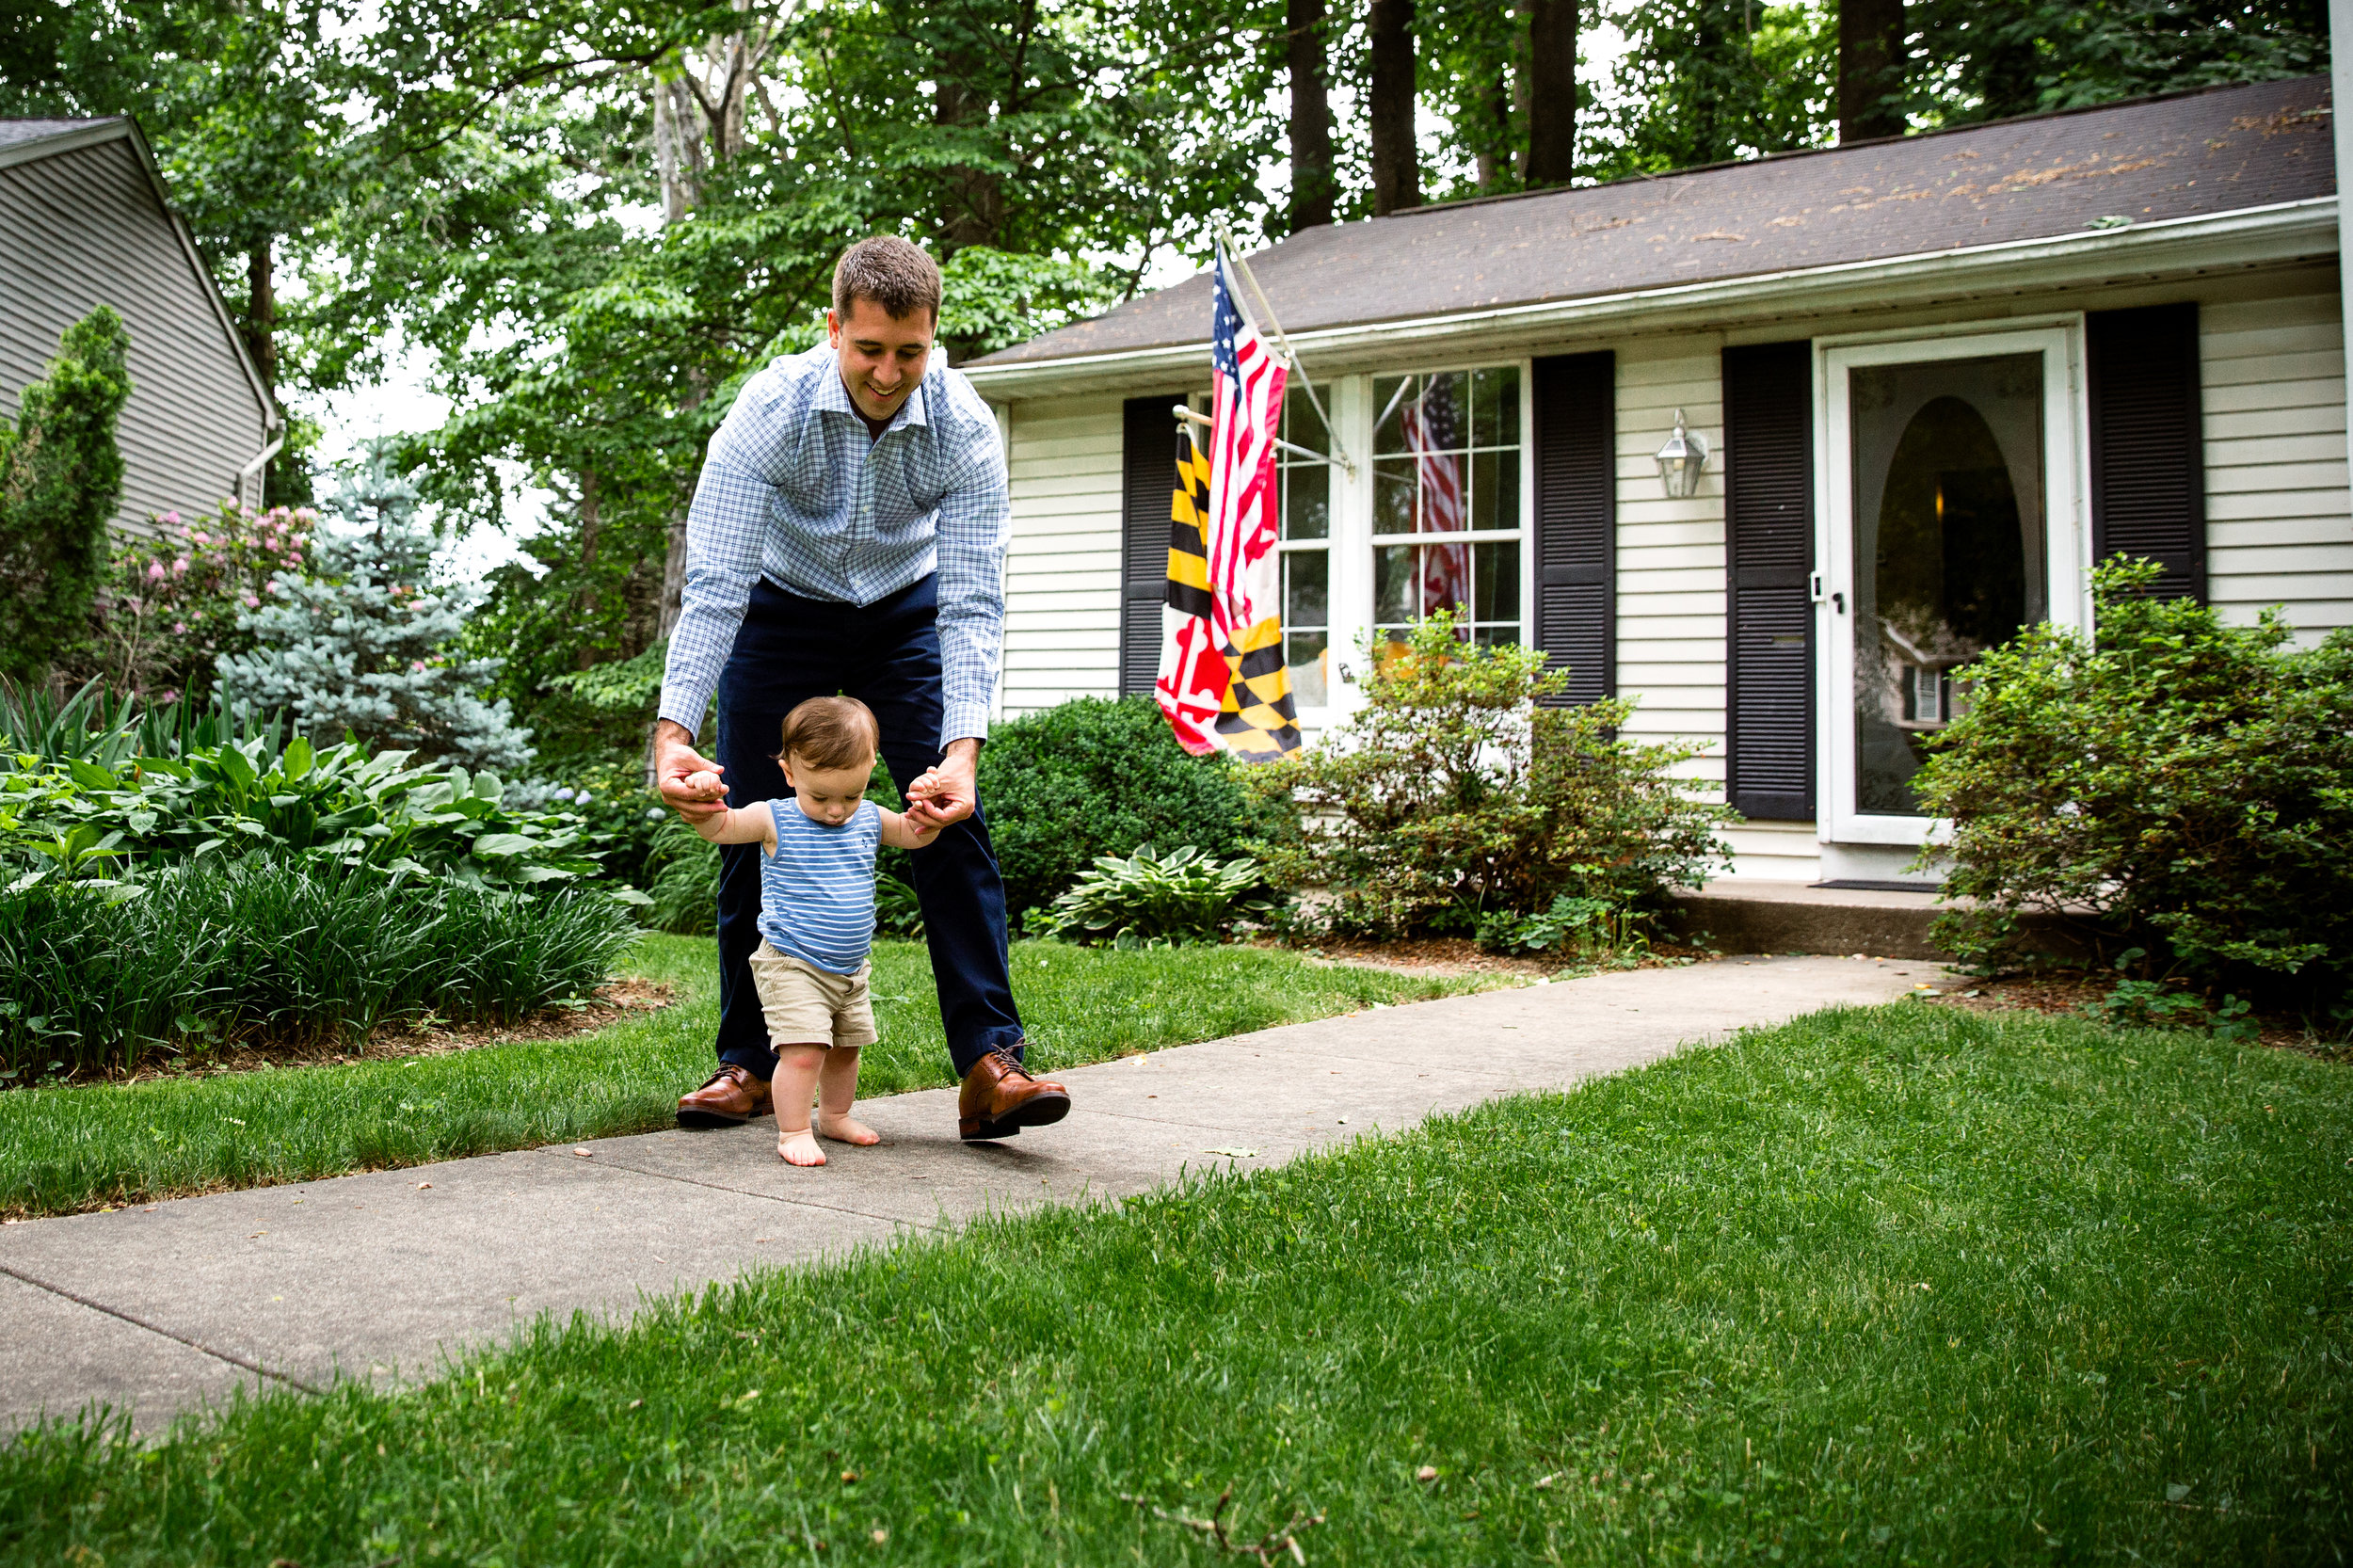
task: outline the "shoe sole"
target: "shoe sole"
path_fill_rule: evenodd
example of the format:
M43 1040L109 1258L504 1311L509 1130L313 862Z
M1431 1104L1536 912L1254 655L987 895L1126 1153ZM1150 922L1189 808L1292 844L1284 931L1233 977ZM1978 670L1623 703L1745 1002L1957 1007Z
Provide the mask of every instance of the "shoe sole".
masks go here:
M1045 1095L1029 1100L1007 1117L993 1122L975 1118L959 1118L959 1136L964 1141L992 1141L1018 1135L1023 1127L1041 1127L1059 1122L1069 1112L1071 1102L1068 1095Z
M680 1110L677 1114L677 1125L683 1129L706 1130L729 1128L746 1125L770 1113L766 1112L756 1112L749 1116L734 1117L714 1112Z

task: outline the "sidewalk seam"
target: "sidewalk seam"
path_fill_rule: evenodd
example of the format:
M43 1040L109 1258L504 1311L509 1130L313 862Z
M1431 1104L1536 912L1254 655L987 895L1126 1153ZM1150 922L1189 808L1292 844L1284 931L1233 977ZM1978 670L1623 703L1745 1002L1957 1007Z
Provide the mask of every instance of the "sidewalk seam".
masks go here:
M877 1214L860 1209L802 1198L784 1197L627 1164L619 1160L600 1156L598 1160L606 1168L651 1178L696 1186L706 1190L775 1202L787 1207L799 1207L822 1209L892 1224L907 1224L920 1229L938 1230L937 1224L920 1224L894 1216ZM542 1145L525 1152L546 1155L559 1145Z
M181 1344L195 1351L308 1394L318 1396L322 1390L298 1379L230 1352L223 1351L159 1326L133 1315L28 1274L1 1263L0 1273L24 1284Z

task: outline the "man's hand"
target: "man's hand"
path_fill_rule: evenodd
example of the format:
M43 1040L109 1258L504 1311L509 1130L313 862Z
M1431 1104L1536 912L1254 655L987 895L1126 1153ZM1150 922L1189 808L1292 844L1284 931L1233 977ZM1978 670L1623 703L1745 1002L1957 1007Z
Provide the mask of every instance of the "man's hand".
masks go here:
M972 815L977 796L975 776L980 742L968 738L952 742L943 760L908 787L908 818L920 832L944 827Z
M692 735L680 725L665 719L656 725L653 745L657 789L664 802L691 823L705 821L725 809L723 770L694 751Z

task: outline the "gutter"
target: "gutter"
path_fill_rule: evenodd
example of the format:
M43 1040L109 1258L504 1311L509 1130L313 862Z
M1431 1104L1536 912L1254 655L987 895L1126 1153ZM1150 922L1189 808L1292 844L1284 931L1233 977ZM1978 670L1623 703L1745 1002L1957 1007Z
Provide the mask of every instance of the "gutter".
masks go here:
M1884 310L1981 293L2105 283L2137 274L2289 262L2338 253L2338 198L2329 196L2098 231L1589 296L1294 332L1294 345L1334 359L1374 359L1434 340L1458 352L1490 340L1517 346L1531 339L1595 335L1639 321L1642 328L1727 323L1863 304ZM960 367L984 397L1002 399L1076 392L1146 377L1176 383L1200 378L1207 337L1198 342L994 366Z

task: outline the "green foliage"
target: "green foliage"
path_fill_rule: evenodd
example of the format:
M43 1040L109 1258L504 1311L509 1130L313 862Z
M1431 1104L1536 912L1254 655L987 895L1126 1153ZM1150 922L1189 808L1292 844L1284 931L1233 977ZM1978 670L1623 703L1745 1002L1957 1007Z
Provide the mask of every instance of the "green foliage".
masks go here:
M1440 612L1366 660L1373 672L1363 709L1343 728L1296 758L1251 770L1251 789L1269 803L1295 801L1303 820L1264 847L1270 879L1283 888L1328 888L1334 898L1313 916L1337 930L1387 933L1474 928L1483 915L1545 910L1563 892L1636 910L1658 906L1670 886L1696 886L1722 851L1715 834L1733 813L1691 798L1701 783L1673 776L1672 769L1700 754L1698 746L1633 744L1617 735L1634 706L1617 698L1577 708L1546 705L1566 686L1567 670L1545 671L1543 653L1514 645L1477 646L1459 640L1451 614Z
M1647 0L1632 8L1622 24L1629 46L1620 65L1614 111L1597 132L1593 171L1603 179L1622 178L1828 143L1834 139L1837 25L1834 8L1806 5L1763 6L1741 0Z
M101 579L107 526L120 491L124 466L115 441L116 420L132 389L127 370L128 334L114 309L101 304L61 336L59 356L49 362L45 379L23 388L14 424L0 419L0 675L19 680L42 679L53 662L75 645Z
M524 888L592 879L600 870L575 814L509 808L499 777L454 766L410 765L408 752L371 753L356 742L320 750L299 736L280 746L267 727L245 739L192 746L177 756L121 757L104 764L71 756L17 754L0 762L0 869L20 879L49 880L58 875L56 854L40 848L86 832L106 841L124 876L138 880L184 862L261 856L392 877L419 876L480 888ZM641 896L616 891L615 899L637 903Z
M313 568L283 570L264 602L240 616L237 628L252 639L248 651L222 654L216 662L221 690L232 705L285 712L301 730L324 742L348 733L375 746L418 751L477 767L521 768L533 760L528 732L514 726L504 698L486 703L480 695L501 666L494 657L466 657L456 647L482 590L472 584L436 582L432 562L443 537L419 519L417 491L379 451L337 498L338 508L356 530L324 530L312 540Z
M279 720L233 713L216 696L210 704L142 702L137 696L111 695L95 680L62 698L44 685L20 685L0 676L0 747L54 763L74 760L114 769L145 756L178 758L198 747L240 743L261 737L273 749L282 744L284 727Z
M56 1063L73 1074L136 1068L150 1051L231 1044L274 1047L363 1039L380 1024L434 1014L452 1021L510 1021L558 999L592 992L636 933L628 913L609 899L570 889L526 896L442 881L381 877L353 866L259 855L243 860L180 862L142 879L133 899L101 897L87 882L42 878L0 891L0 1080L48 1073Z
M646 861L647 920L653 929L680 936L710 936L713 934L721 867L721 852L676 815L666 812L654 833Z
M1587 959L1608 957L1631 965L1649 950L1649 938L1642 928L1650 923L1651 912L1625 909L1605 900L1561 894L1542 913L1523 916L1507 911L1495 911L1481 917L1477 928L1478 944L1488 952L1525 956L1543 954Z
M1037 935L1083 943L1107 941L1120 947L1174 946L1222 939L1241 921L1264 920L1274 912L1275 901L1265 895L1262 872L1248 856L1219 862L1190 844L1160 857L1147 844L1127 858L1104 856L1041 917L1029 921Z
M1073 886L1100 856L1128 856L1150 841L1189 843L1211 857L1230 857L1284 818L1280 801L1255 802L1241 785L1242 769L1222 755L1194 759L1178 745L1152 698L1080 698L996 726L979 761L978 783L1012 912L1043 906Z
M73 664L76 674L162 703L200 698L212 688L220 656L249 654L257 640L248 616L285 579L297 575L309 558L318 514L281 506L260 514L225 499L215 513L188 522L176 510L154 519L154 536L130 536L116 548L104 583L92 606L90 638Z
M1943 733L1915 782L1924 811L1954 821L1946 896L1969 902L1939 917L1937 940L1951 951L1993 964L2020 956L2019 917L2041 910L2067 920L2103 953L2141 946L2143 979L2171 975L2279 991L2292 975L2307 992L2333 996L2353 977L2353 636L2340 631L2317 648L2297 649L2275 611L2242 628L2195 601L2149 597L2158 568L2146 562L2108 562L2095 570L2096 634L2038 625L1973 664L1972 708Z

